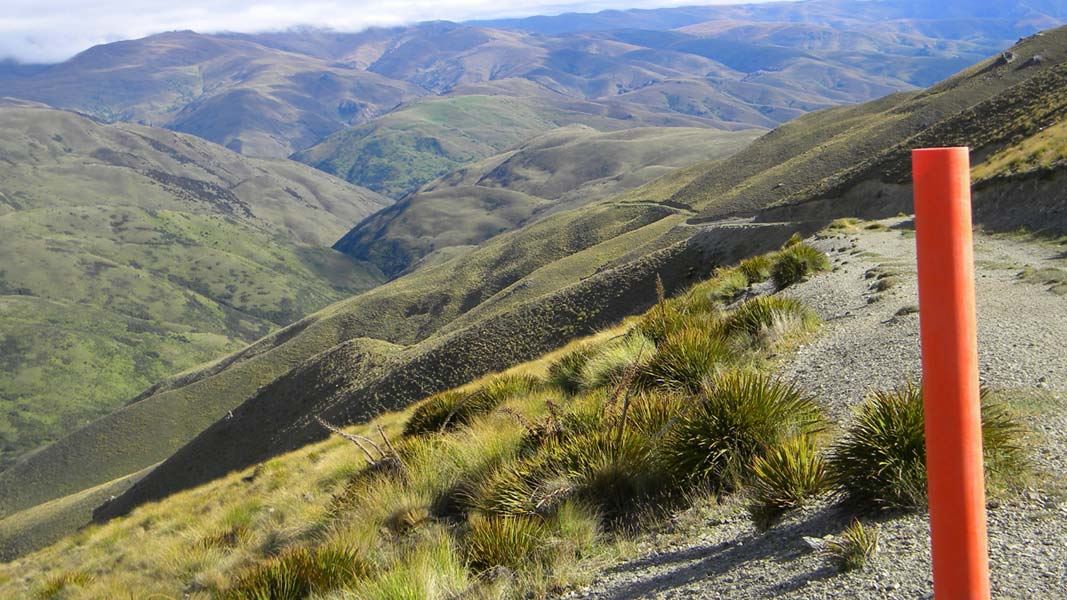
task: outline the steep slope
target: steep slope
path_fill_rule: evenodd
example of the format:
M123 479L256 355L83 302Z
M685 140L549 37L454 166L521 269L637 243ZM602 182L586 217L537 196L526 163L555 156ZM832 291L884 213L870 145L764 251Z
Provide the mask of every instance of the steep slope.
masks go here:
M743 216L762 205L760 236L730 220L695 227L667 213L640 229L647 234L615 246L612 239L637 230L598 230L609 237L596 246L566 252L585 256L585 269L571 270L561 267L569 260L559 255L525 277L515 270L507 288L479 286L466 293L461 304L440 288L424 288L421 312L455 315L448 319L433 318L416 345L396 355L388 365L357 372L342 372L344 345L311 360L259 392L234 411L234 418L216 423L116 500L97 511L100 518L123 513L137 504L247 465L325 435L309 417L316 413L341 422L356 422L388 409L548 349L576 333L619 317L627 306L641 308L652 300L646 296L657 271L669 291L684 283L687 276L714 266L719 256L758 251L795 229L811 231L842 215L890 213L909 209L909 191L894 177L892 160L864 160L875 155L865 146L872 122L880 124L873 131L892 131L898 115L885 108L910 101L919 117L928 120L919 144L970 143L984 151L1014 145L1019 114L1007 108L1044 106L1032 127L1067 110L1064 61L1067 56L1066 27L1026 40L1012 50L1019 62L993 59L918 95L817 114L764 136L752 150L713 164L703 176L687 170L677 176L696 179L663 202L661 211L672 211L679 198L709 206L702 218ZM591 235L599 228L575 220L575 215L654 210L649 204L631 204L621 200L555 215L525 229L491 240L480 252L403 278L345 304L349 311L386 289L396 289L435 277L463 278L470 258L521 240L534 240L563 223ZM779 161L787 152L804 160L794 166L796 177L819 179L810 197L783 207L772 206L779 198L762 195L767 161ZM1002 224L1015 227L1036 222L1050 227L1067 225L1062 212L1033 201L1033 210L1020 212ZM734 177L729 189L739 200L725 204L701 192L718 178ZM826 143L827 139L851 139L851 160L838 159L839 145ZM1010 213L979 203L977 212L981 221ZM321 383L319 393L296 398L292 391L304 388L309 380ZM874 138L871 143L899 143L910 135L907 126L899 128L899 138ZM754 174L734 174L747 155L765 162L746 167ZM490 305L493 297L506 299L468 321L464 319L481 304ZM361 335L376 335L379 319L361 328ZM886 174L885 181L873 181L861 175L870 172ZM524 287L546 290L532 297L521 293ZM539 274L563 276L546 285ZM821 199L823 189L834 191L832 200ZM653 182L652 190L673 187ZM983 110L992 103L1004 110ZM1027 60L1038 53L1042 61Z
M0 465L107 412L160 379L229 352L331 302L381 283L379 271L326 248L352 223L387 205L388 200L295 163L247 159L193 137L132 125L105 126L75 114L32 105L9 103L0 107L0 255L5 257L0 267Z
M546 214L585 205L642 185L675 169L703 160L712 160L734 154L758 135L759 130L736 132L686 128L639 128L605 134L582 125L557 129L532 139L515 149L456 170L358 224L333 247L357 259L374 263L388 276L397 276L435 252L444 257L472 248L490 238L522 226Z
M835 217L908 210L908 191L893 171L895 159L880 160L878 144L896 145L910 137L908 115L890 109L908 103L924 119L927 133L911 143L971 143L982 148L976 162L1027 137L1014 106L1036 111L1035 129L1060 119L1067 106L1064 65L1067 30L1057 30L1025 41L1012 51L1016 60L991 60L924 93L892 97L871 104L816 113L766 135L749 152L674 173L612 200L549 216L519 230L498 236L460 259L425 268L326 309L204 369L159 385L122 413L85 428L0 476L5 514L139 470L183 443L192 426L166 439L189 413L221 417L119 497L96 510L98 519L125 513L135 506L246 467L326 435L312 418L315 414L340 423L359 422L423 396L539 354L651 304L657 274L670 293L723 262L776 246L795 230L814 231ZM1007 227L1039 224L1064 229L1067 223L1056 189L1062 185L1063 171L1047 171L1039 180L1003 181L982 190L976 205L980 221ZM776 208L789 192L777 167L792 162L791 173L810 195ZM1007 210L998 198L1017 192L1025 184L1033 210ZM686 222L698 210L713 223ZM148 449L140 456L121 450L122 445ZM892 136L894 122L908 125Z

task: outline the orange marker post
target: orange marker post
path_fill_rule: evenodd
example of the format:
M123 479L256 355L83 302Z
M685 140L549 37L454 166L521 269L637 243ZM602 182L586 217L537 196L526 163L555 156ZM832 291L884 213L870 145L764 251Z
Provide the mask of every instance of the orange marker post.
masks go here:
M933 148L912 151L918 267L926 444L935 597L939 600L988 600L990 595L979 386L969 160L969 148Z

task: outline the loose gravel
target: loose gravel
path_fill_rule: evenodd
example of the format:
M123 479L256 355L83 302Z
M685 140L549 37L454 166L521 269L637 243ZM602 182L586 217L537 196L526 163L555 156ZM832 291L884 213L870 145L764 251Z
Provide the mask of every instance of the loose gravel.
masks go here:
M1032 488L989 503L990 552L994 598L1050 600L1067 598L1067 392L1067 298L1049 286L1025 281L1019 276L1026 268L1067 270L1067 255L1061 246L1021 238L978 234L975 241L981 377L989 387L1017 391L1027 402L1019 408L1036 434L1031 457L1040 476ZM676 516L672 524L639 540L638 557L600 572L591 584L564 597L605 599L648 598L916 599L933 597L927 515L885 515L875 519L881 533L880 552L868 569L840 575L802 539L839 533L853 517L829 503L806 509L765 532L756 531L744 509L743 499L734 498L721 505L698 506ZM810 242L829 254L835 269L783 292L809 303L826 321L817 338L781 359L780 374L816 394L839 423L848 422L852 409L869 391L893 387L920 374L914 239L908 220L898 219L880 222L887 228L855 230L818 237Z

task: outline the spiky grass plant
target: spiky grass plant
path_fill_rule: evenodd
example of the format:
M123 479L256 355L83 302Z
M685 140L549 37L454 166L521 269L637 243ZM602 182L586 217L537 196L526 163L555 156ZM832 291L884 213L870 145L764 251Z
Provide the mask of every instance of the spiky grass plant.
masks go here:
M509 374L494 377L485 382L481 387L471 392L452 390L439 393L426 400L417 407L405 426L404 435L409 436L443 431L470 424L476 417L487 414L510 398L528 394L540 388L542 382L529 375L513 375Z
M655 352L655 345L640 333L632 332L619 339L608 343L598 352L589 359L583 367L581 375L582 383L582 388L588 390L615 386L620 382L626 371L636 365L641 365L650 360Z
M422 402L413 412L404 429L404 435L409 436L442 431L449 425L454 417L461 409L470 394L454 390L449 390L435 395Z
M374 571L372 565L357 552L337 546L327 545L311 549L303 547L289 549L279 555L254 565L238 575L230 587L219 592L218 597L227 600L301 600L312 594L322 594L351 584Z
M765 281L771 277L773 263L770 255L758 255L744 260L739 263L737 269L744 274L749 284L759 283Z
M924 414L921 388L911 383L893 390L876 392L861 406L855 419L843 436L833 447L828 466L835 491L846 502L864 507L910 509L920 508L926 504L926 480ZM983 448L986 459L987 473L993 477L1005 472L1015 476L1026 468L1023 453L1024 428L1005 407L993 401L989 393L982 391L982 416Z
M660 455L664 469L676 481L704 482L719 491L734 489L749 476L754 460L764 455L791 437L816 433L824 427L821 412L811 397L794 386L758 373L732 371L720 375L706 384L691 409L682 414L664 440Z
M734 359L735 352L729 341L718 333L718 327L708 329L701 327L690 326L673 333L658 345L656 353L638 373L637 383L646 388L655 386L674 389L695 391L699 389L703 381L720 370Z
M581 375L584 367L595 351L591 346L584 345L568 352L553 362L548 368L547 383L557 388L567 394L575 394L581 389L582 381Z
M838 538L831 539L827 542L825 552L835 566L842 572L861 570L869 564L877 554L879 547L880 530L877 526L873 527L866 527L858 520L854 520L850 526L846 528Z
M812 274L829 269L829 260L825 254L814 248L804 243L797 243L779 252L775 258L771 271L775 286L780 290L802 281Z
M827 486L826 467L815 436L803 435L791 438L754 460L750 485L752 500L749 511L758 526L765 527L771 524L785 512L801 507L806 501L822 492Z
M782 296L760 296L746 301L739 306L724 319L721 328L724 335L736 335L741 334L768 343L799 334L812 331L818 327L819 321L818 316L802 302L796 299Z
M380 569L372 575L355 583L341 598L357 598L361 600L445 600L481 596L468 594L479 583L471 577L464 559L463 552L454 539L443 527L428 530L416 543L406 544Z
M80 587L92 583L93 579L92 575L83 571L64 571L50 576L49 576L41 586L34 592L33 597L36 600L51 600L62 597L64 591L71 587Z
M616 429L601 430L592 434L572 439L561 445L551 456L551 463L558 475L573 484L573 496L599 509L607 521L612 521L633 514L651 498L667 489L664 473L656 467L655 452L658 441L633 429L625 428L623 423L619 423Z
M475 569L482 570L497 567L505 567L516 571L549 561L549 541L552 529L539 517L517 516L490 516L475 514L469 519L467 531L463 537L469 562Z

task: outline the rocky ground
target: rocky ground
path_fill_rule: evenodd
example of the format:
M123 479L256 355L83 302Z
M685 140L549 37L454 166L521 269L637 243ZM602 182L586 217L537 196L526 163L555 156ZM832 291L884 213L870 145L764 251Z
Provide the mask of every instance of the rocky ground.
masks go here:
M981 372L984 384L1026 399L1019 407L1034 431L1033 462L1039 475L1029 489L989 502L990 550L994 598L1067 599L1067 443L1067 317L1067 295L1063 295L1067 256L1062 245L1020 237L978 234L975 241ZM671 525L640 540L640 557L606 569L587 588L567 594L569 598L779 598L802 599L889 598L911 599L932 597L927 515L884 515L874 518L881 530L880 553L866 570L840 575L802 539L839 533L854 517L831 505L814 506L763 532L754 529L741 498L716 506L700 506L677 516ZM871 390L892 387L920 374L914 237L909 220L897 219L820 236L812 242L830 255L835 269L787 291L815 308L826 322L818 336L782 361L781 375L818 394L838 423L848 421L851 408Z

